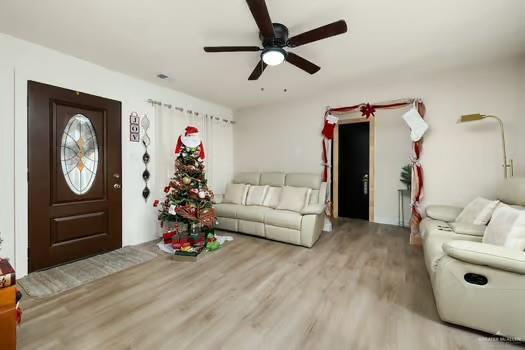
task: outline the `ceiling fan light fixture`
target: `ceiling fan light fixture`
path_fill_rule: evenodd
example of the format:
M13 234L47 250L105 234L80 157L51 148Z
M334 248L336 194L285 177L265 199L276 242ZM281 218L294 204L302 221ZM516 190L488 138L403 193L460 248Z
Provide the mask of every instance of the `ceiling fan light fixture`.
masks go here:
M271 66L276 66L284 62L286 55L286 51L281 48L275 47L271 47L273 48L268 48L263 50L261 57L264 63Z

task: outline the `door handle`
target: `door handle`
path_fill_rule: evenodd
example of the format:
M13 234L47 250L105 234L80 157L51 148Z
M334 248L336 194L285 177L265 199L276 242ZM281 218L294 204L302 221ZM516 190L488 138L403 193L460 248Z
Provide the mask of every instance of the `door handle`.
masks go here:
M366 195L368 194L368 190L369 176L368 174L365 174L362 179L363 183L363 194Z
M121 188L121 185L119 184L115 184L114 183L113 188L117 190Z

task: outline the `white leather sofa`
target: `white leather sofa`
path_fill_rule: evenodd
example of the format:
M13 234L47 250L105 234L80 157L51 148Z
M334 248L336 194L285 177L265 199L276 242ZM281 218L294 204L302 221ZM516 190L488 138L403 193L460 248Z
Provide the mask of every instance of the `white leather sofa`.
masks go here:
M482 243L486 226L478 225L459 224L454 221L463 208L444 206L430 206L426 209L427 217L420 223L426 265L431 281L438 311L440 318L444 321L515 339L525 340L525 253L500 246ZM498 200L514 207L525 210L525 178L513 178L504 183L498 193Z
M295 211L277 209L275 205L271 206L257 205L246 205L246 198L243 199L241 204L223 203L224 195L215 195L215 206L217 214L217 228L266 238L278 241L309 247L313 246L320 236L324 222L324 215L326 192L326 183L321 181L320 175L314 174L264 172L266 173L242 173L235 175L233 184L245 184L255 186L268 186L274 188L278 194L285 186L297 188L306 188L311 189L302 209Z

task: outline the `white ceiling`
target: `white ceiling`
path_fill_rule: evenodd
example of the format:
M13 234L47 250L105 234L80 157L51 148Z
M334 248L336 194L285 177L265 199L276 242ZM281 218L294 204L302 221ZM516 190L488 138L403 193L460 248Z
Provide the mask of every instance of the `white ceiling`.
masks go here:
M268 68L257 82L246 80L258 61L258 53L225 53L205 54L201 47L219 45L260 45L257 27L244 0L202 0L184 1L162 0L135 1L125 0L50 0L42 1L20 0L0 0L0 31L30 41L67 53L112 69L234 108L263 104L293 96L305 95L341 84L348 84L359 77L410 68L422 71L441 69L525 53L525 0L266 0L272 20L287 25L292 35L344 18L349 25L349 33L294 49L294 51L322 67L313 77L289 64ZM160 72L168 74L172 79L163 82L154 76Z

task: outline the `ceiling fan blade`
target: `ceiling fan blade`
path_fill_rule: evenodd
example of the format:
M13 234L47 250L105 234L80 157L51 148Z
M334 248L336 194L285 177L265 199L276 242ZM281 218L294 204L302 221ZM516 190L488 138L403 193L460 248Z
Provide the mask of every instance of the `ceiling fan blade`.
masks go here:
M253 52L260 51L260 48L255 46L216 46L214 47L204 47L204 51L209 53L226 52Z
M302 57L295 54L291 52L288 52L287 55L286 60L290 63L303 70L309 73L310 74L314 74L320 70L321 68L313 63L307 60Z
M249 7L256 23L260 31L265 38L273 38L274 34L273 24L268 11L265 0L246 0Z
M295 47L299 46L320 40L347 32L347 25L344 19L309 31L308 31L293 37L288 40L288 47Z
M267 66L268 65L261 60L260 61L255 68L249 77L248 80L256 80L260 77Z

